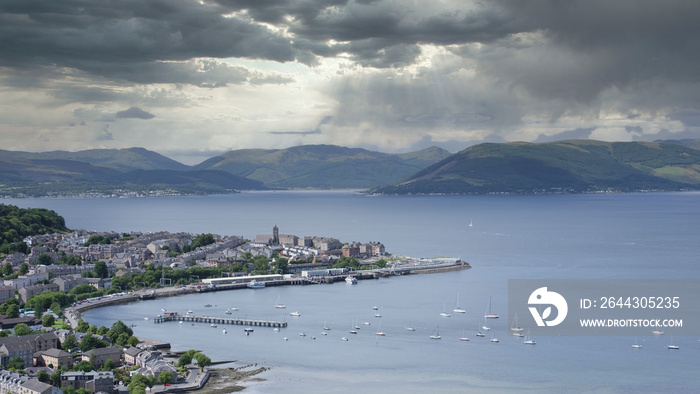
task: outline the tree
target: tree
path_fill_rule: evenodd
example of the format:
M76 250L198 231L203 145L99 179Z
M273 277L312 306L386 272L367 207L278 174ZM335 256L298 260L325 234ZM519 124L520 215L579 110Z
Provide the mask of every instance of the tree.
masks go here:
M85 333L89 330L90 326L89 323L81 318L80 318L77 326L76 329L78 332Z
M49 309L53 312L58 316L61 316L63 312L62 309L61 304L58 302L53 302L52 304L51 302Z
M274 273L280 273L284 274L288 273L288 269L289 265L288 259L280 257L281 258L277 258L273 264L273 269Z
M24 275L28 273L29 271L29 265L25 262L21 264L19 269L18 272L20 275Z
M16 356L14 357L8 361L7 368L10 370L23 370L24 368L24 360L21 356Z
M51 255L45 253L41 253L38 258L37 263L39 265L51 265L53 262Z
M62 342L62 346L64 350L68 350L76 348L78 344L76 338L74 334L70 334L68 335L67 335L63 343Z
M139 341L138 337L132 336L127 340L127 344L134 347L138 345Z
M211 359L202 353L199 353L199 352L194 354L193 358L196 360L198 365L203 369L207 366L211 365Z
M109 275L107 266L105 262L103 261L97 261L94 268L95 276L99 278L107 278Z
M61 383L61 376L62 370L59 366L50 376L50 379L53 385L59 387L60 387Z
M3 276L12 275L14 271L13 270L12 264L8 262L3 267L2 272Z
M94 368L93 364L89 361L84 360L77 363L73 369L73 370L78 371L89 372L93 370Z
M143 375L139 374L132 377L131 382L128 386L128 389L131 394L139 393L138 394L146 394L146 387L153 387L149 385L149 379Z
M20 324L15 325L14 330L15 335L17 336L21 336L28 335L33 333L32 329L26 324L22 323L18 323Z
M109 330L108 328L104 326L100 326L96 331L97 335L103 336L107 334Z
M15 318L19 317L19 306L16 304L12 304L6 309L5 314L6 314L8 318Z
M42 326L45 327L50 327L54 325L55 323L55 319L53 315L51 314L46 314L42 319Z
M50 377L47 371L42 369L37 372L37 378L40 382L47 383L49 382L50 378Z
M255 274L260 275L269 274L269 261L266 257L262 255L259 255L254 257L254 272Z
M162 371L158 377L158 381L165 386L167 384L171 383L173 379L173 375L172 372L168 371Z
M107 359L109 360L106 360L102 368L102 371L110 371L115 368L115 362L111 359Z

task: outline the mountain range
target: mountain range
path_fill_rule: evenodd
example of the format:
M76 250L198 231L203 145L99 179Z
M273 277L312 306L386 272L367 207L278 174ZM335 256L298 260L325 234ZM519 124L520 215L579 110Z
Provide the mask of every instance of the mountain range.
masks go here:
M367 189L374 194L456 194L581 192L659 190L694 190L700 188L700 140L675 140L648 142L607 142L588 140L569 140L544 143L486 143L472 146L454 154L436 147L403 154L391 154L331 145L307 145L281 149L246 149L230 151L193 166L189 166L142 148L85 150L77 152L57 151L37 153L0 150L0 196L25 196L67 195L86 192L112 194L114 190L139 191L165 190L177 193L196 194L226 193L231 191L299 188L322 189Z
M472 146L424 169L410 177L394 184L373 189L371 193L386 194L429 194L433 193L462 194L513 193L518 194L542 193L623 192L650 190L684 190L700 188L700 150L689 147L689 143L663 142L606 142L590 140L568 140L545 143L488 143Z

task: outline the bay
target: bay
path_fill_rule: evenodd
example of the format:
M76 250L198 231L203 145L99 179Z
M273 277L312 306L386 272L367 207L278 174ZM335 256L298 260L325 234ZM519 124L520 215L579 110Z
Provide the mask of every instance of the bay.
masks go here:
M507 279L552 278L699 278L700 193L597 194L589 195L368 197L348 191L293 191L193 197L124 199L4 199L5 204L53 209L65 217L69 228L108 231L178 231L240 235L251 239L277 225L284 234L333 236L344 241L382 241L389 252L417 257L457 256L471 263L472 269L450 273L367 280L353 286L340 283L332 285L296 286L211 293L147 301L96 310L85 314L90 324L107 325L118 319L133 325L137 335L171 342L176 350L201 349L214 360L237 360L236 365L254 364L271 367L260 382L248 382L246 392L396 392L579 392L583 390L621 392L695 391L700 385L695 369L700 348L697 337L675 337L681 351L667 351L668 337L644 337L642 349L632 349L633 337L539 337L536 346L523 346L517 338L509 337L506 319L490 322L501 342L496 344L474 336L490 296L496 313L507 316ZM278 332L257 327L251 336L232 326L226 334L207 325L154 324L143 320L165 309L224 317L225 310L235 305L241 317L288 321L289 327ZM445 318L438 316L443 309L452 309L458 294L467 313ZM347 333L352 324L369 321L355 335ZM288 306L284 311L273 308L278 297ZM440 342L427 337L439 326ZM373 305L379 306L382 318L374 318ZM287 314L296 309L302 313L298 319ZM324 323L333 329L321 336ZM463 334L471 338L467 343L458 340ZM415 333L404 329L408 324L415 326ZM386 337L375 335L380 326Z

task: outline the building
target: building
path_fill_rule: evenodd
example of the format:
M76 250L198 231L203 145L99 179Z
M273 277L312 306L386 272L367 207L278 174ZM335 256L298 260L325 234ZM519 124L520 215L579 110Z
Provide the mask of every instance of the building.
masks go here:
M22 358L25 366L32 366L34 353L50 349L54 349L58 347L58 337L53 333L44 333L42 334L27 335L18 337L10 337L0 338L0 363L3 367L7 367L9 360L17 356Z
M18 394L53 394L62 393L63 391L49 384L41 382L37 380L33 379L29 379L20 385L19 389Z
M85 353L84 354L82 359L91 362L95 368L100 368L104 365L107 360L112 360L115 366L121 366L121 359L122 351L120 347L116 346L109 346L104 348L99 348L93 349Z
M35 352L33 356L34 359L33 366L42 366L54 369L60 366L65 370L70 370L73 366L73 358L71 354L65 351L58 349L50 349L42 351Z
M356 242L352 242L352 243L343 246L342 249L342 253L344 257L353 257L359 254L360 254L360 244Z
M18 293L21 300L26 303L29 299L35 295L42 293L46 291L59 292L59 285L52 283L49 284L33 285L26 286L19 289Z
M126 364L132 365L136 365L137 363L137 359L138 355L144 350L137 348L139 347L130 347L132 346L128 347L124 350L124 360Z
M4 303L7 299L12 298L14 297L15 293L15 289L11 286L0 286L0 303Z
M113 372L93 371L90 372L76 371L71 372L63 372L61 376L61 387L67 387L69 386L76 390L81 388L86 389L94 393L100 392L113 393L114 379Z

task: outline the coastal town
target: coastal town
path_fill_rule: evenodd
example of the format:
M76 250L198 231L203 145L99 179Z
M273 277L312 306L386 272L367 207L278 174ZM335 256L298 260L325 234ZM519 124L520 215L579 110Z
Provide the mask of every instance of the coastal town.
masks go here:
M0 391L9 393L126 392L137 375L146 376L152 391L187 391L201 388L210 376L204 360L196 365L180 362L181 354L168 353L166 344L135 337L116 322L112 328L91 326L81 319L81 312L121 302L197 292L231 290L255 286L308 285L345 280L355 284L358 280L420 272L439 272L470 267L459 259L418 259L388 255L382 242L343 242L331 237L281 234L276 224L270 234L260 234L250 241L240 236L159 232L153 233L128 233L80 231L31 236L24 239L28 253L15 252L7 255L2 262L4 275L0 292L0 325L5 336L0 338L0 362L4 369L0 374ZM46 305L45 299L58 299L61 294L75 297L70 305ZM7 336L8 331L16 333L18 327L31 329L29 335ZM48 320L58 322L63 319L64 325L46 324ZM100 346L82 346L87 342L94 342ZM152 387L157 382L163 383L162 387ZM79 371L74 370L77 365L85 367ZM256 324L243 321L238 324Z

